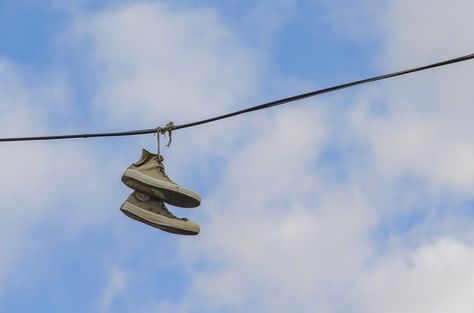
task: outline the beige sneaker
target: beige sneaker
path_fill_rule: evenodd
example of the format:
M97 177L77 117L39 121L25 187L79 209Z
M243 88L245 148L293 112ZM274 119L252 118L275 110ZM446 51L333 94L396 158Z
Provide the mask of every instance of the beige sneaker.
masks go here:
M145 193L134 191L121 206L121 211L126 215L134 219L167 232L184 235L197 235L200 231L200 226L196 223L185 218L178 218L175 216L168 210L163 202L154 198L150 195Z
M184 188L178 185L169 178L166 174L163 163L163 156L151 153L144 149L143 149L141 157L139 161L129 166L122 176L122 181L129 187L135 190L150 194L154 197L160 199L169 204L180 207L190 208L199 206L201 201L200 195L190 190Z

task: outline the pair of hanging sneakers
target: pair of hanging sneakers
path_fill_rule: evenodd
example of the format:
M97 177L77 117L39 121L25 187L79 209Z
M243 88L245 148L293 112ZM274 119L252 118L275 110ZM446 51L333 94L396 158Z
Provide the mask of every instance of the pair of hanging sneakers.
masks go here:
M134 219L167 232L184 235L197 235L200 230L200 226L196 223L185 218L178 218L169 211L165 205L165 203L178 207L191 208L199 206L201 201L200 196L196 193L180 186L174 182L167 176L163 163L163 156L151 153L143 148L140 160L127 168L122 177L123 183L134 190L121 207L121 211L126 215Z

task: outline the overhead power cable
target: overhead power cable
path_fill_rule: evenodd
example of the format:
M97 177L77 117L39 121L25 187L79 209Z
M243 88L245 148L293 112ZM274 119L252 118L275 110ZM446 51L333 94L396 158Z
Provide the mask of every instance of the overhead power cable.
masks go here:
M395 77L439 67L474 59L474 53L467 55L423 66L400 71L338 85L304 93L284 98L261 104L226 114L198 121L180 125L173 126L173 128L153 128L138 130L118 132L98 133L90 133L65 135L47 136L25 137L0 138L0 142L26 141L49 140L101 137L108 137L125 136L149 134L154 133L182 129L196 126L224 119L251 112L269 108L328 93L368 83Z

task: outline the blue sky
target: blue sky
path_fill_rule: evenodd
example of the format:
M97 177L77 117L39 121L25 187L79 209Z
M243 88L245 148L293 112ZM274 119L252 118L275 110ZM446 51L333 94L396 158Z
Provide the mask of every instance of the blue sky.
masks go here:
M26 143L2 143L0 159L4 165L0 187L0 312L290 312L473 312L474 250L473 213L474 178L471 74L474 64L463 64L361 87L174 133L171 148L164 150L166 170L175 181L201 194L203 201L198 209L171 208L179 216L186 216L201 224L202 233L195 237L180 237L162 232L125 217L118 209L131 191L119 181L124 169L139 157L141 148L156 150L155 136ZM10 136L127 130L162 126L172 119L177 125L305 91L471 53L474 29L469 12L474 8L470 1L395 0L331 1L297 0L257 1L62 1L7 1L0 2L0 135Z

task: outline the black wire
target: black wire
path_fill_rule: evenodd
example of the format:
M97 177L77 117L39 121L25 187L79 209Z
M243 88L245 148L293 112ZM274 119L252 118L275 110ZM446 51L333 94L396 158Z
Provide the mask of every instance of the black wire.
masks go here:
M293 96L276 100L237 111L230 113L182 125L176 125L174 130L182 129L204 124L231 117L247 113L293 102L307 98L312 97L339 90L352 87L363 84L386 79L394 77L447 65L474 59L474 53L467 55L439 62L428 65L400 71L347 83L334 86ZM119 132L81 134L50 136L24 137L10 138L0 138L0 142L25 141L46 140L69 139L79 138L102 137L127 136L155 133L159 130L156 128Z
M48 136L26 137L6 138L0 138L0 142L28 141L50 140L69 139L83 138L104 137L111 137L124 136L139 135L155 133L158 131L155 127L151 129L147 129L131 131L115 132L101 133L79 134L64 135Z
M367 83L403 75L415 72L451 64L464 61L469 60L474 58L474 53L468 55L424 66L396 72L361 80L343 84L334 86L319 90L305 93L273 101L252 107L231 113L215 117L200 121L182 125L177 125L174 129L180 129L195 126L246 113L254 111L268 108L300 100L343 89Z

